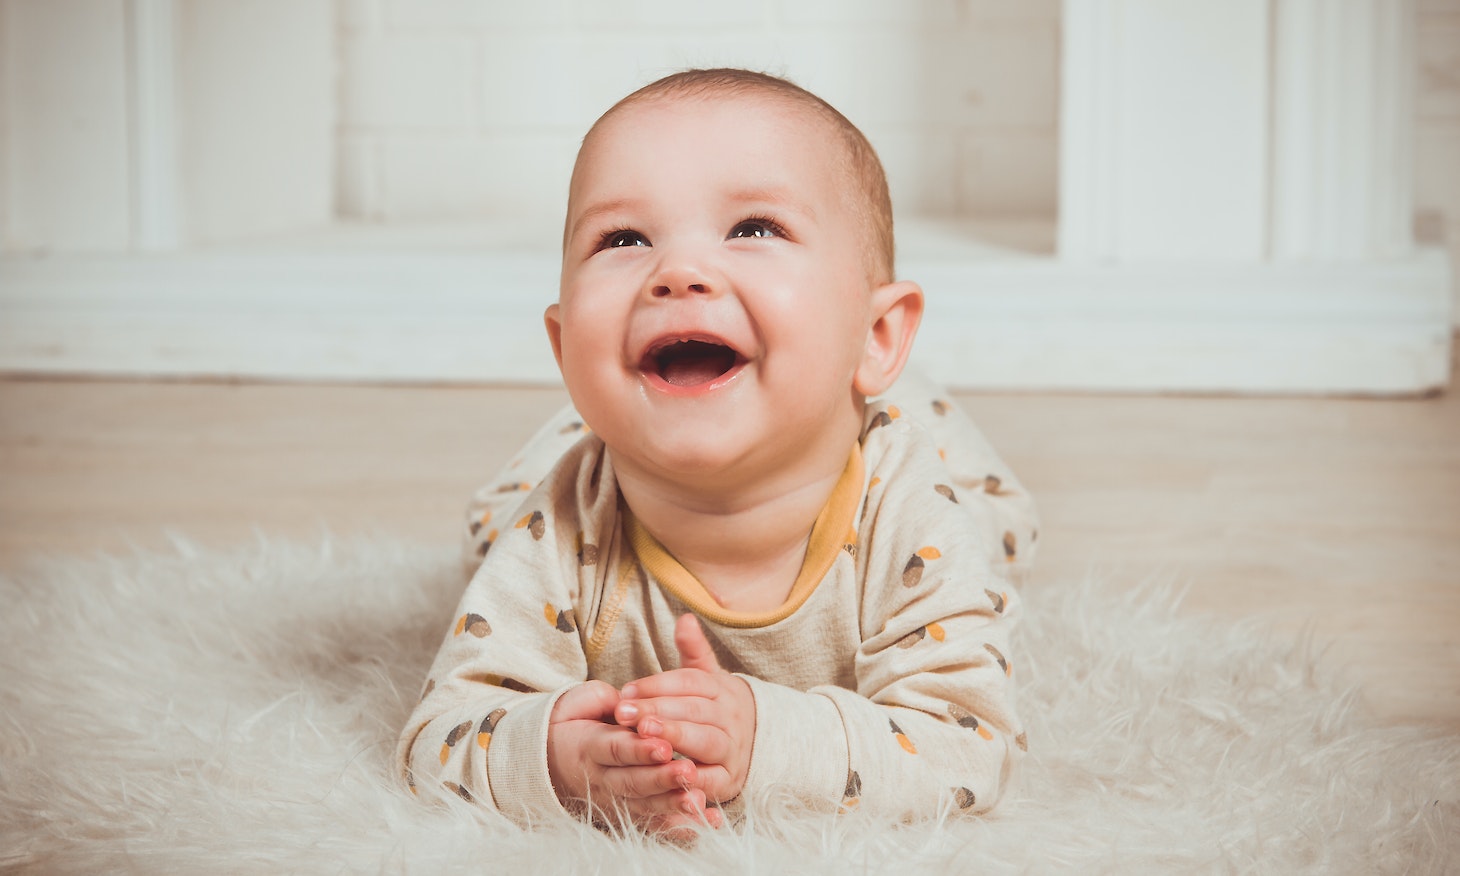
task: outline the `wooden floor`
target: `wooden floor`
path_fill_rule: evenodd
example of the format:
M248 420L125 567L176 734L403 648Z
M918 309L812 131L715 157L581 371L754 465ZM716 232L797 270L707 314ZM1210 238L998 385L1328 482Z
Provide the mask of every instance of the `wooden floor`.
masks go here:
M1033 583L1092 572L1133 583L1154 578L1190 587L1185 610L1233 618L1267 617L1288 630L1313 629L1329 663L1360 683L1371 706L1389 720L1435 722L1460 733L1460 391L1438 398L1408 400L962 395L961 399L1036 495L1042 512L1041 553ZM466 496L565 398L560 391L524 388L194 384L0 379L0 571L16 570L35 552L68 554L166 545L168 528L220 547L267 533L308 539L322 532L368 532L450 543Z

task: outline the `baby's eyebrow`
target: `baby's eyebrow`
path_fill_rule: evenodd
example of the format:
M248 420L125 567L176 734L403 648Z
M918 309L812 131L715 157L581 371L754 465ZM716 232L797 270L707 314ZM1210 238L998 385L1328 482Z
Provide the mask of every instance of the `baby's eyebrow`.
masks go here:
M810 204L796 195L790 187L758 187L736 191L729 199L734 204L751 206L758 205L774 206L781 209L788 209L814 220L817 214Z
M572 239L584 224L601 216L630 212L639 203L636 199L628 198L619 198L606 201L597 202L587 208L581 213L568 231L567 239Z

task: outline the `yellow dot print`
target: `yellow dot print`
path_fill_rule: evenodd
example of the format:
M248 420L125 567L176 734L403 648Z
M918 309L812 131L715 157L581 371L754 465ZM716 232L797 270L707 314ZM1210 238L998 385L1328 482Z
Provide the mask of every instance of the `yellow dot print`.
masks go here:
M910 754L917 754L917 750L909 738L905 735L901 729L895 722L889 719L890 728L900 746Z
M477 744L484 750L488 748L495 728L500 720L506 714L506 710L502 708L494 709L482 722L477 733Z

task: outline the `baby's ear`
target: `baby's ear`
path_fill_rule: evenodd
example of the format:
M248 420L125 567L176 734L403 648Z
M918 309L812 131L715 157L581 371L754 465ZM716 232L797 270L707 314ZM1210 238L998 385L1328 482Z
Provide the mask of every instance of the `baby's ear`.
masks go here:
M872 319L862 361L854 377L854 388L863 395L869 397L880 395L895 381L905 365L925 307L923 292L917 284L909 281L899 281L876 288L873 292L870 312Z
M559 313L559 304L553 303L546 310L544 314L544 321L550 343L556 360L561 372L562 362L561 340L562 325Z

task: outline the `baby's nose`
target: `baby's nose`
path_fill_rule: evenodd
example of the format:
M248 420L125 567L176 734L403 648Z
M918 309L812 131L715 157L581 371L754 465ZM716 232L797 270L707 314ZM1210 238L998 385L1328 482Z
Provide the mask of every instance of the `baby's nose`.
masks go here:
M705 295L713 292L715 287L711 277L698 261L686 257L680 257L665 262L651 279L650 292L654 298L667 298L679 295Z
M669 285L657 285L652 290L653 296L661 298L668 297L674 294L676 290ZM703 283L690 283L682 286L682 288L691 293L697 293L701 294L708 293L709 289L707 285Z

